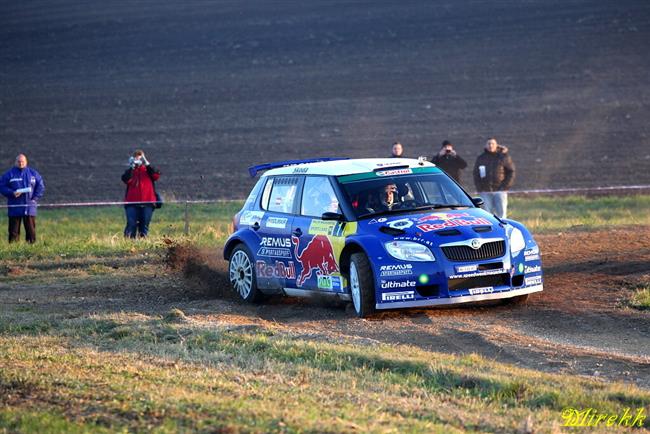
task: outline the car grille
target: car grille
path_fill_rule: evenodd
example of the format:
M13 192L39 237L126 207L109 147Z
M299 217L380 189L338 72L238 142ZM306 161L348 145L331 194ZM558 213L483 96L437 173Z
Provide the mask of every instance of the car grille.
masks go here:
M510 277L508 273L502 273L500 274L468 278L448 279L448 289L451 291L466 289L487 287L510 286Z
M503 256L505 248L505 241L501 240L499 241L489 242L484 244L478 249L473 249L472 247L463 245L442 247L442 251L449 260L454 261L469 261L493 259Z

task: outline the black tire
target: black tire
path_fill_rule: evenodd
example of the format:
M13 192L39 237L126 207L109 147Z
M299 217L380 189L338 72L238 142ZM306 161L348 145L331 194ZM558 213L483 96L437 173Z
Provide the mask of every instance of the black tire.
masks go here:
M365 318L372 315L375 311L375 287L373 275L369 260L364 253L355 253L351 255L350 264L350 287L353 307L358 317Z
M254 259L248 248L243 244L238 244L231 253L229 263L229 279L234 289L245 302L256 303L263 299L263 295L257 287L255 264Z
M529 294L524 294L522 295L521 295L509 298L503 299L502 302L503 305L508 305L517 306L525 304L528 300Z

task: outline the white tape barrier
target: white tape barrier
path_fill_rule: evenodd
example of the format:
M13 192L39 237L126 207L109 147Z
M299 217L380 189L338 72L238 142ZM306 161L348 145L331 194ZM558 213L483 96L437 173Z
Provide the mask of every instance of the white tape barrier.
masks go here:
M509 194L544 194L567 193L579 193L600 192L609 191L632 190L643 190L650 189L650 185L633 185L631 186L621 186L599 187L573 188L549 189L516 190L508 191Z
M108 206L121 205L132 205L153 204L156 202L135 202L113 201L107 201L105 202L79 202L57 203L46 204L36 203L39 208L76 207ZM209 199L207 200L165 200L163 204L198 204L221 203L229 203L241 201L243 202L243 199ZM31 205L20 204L18 205L0 205L0 208L26 207Z
M650 190L650 185L634 185L630 186L618 186L602 187L580 188L542 189L520 190L513 190L507 192L510 194L545 194L568 193L581 193L600 192L630 190ZM38 208L77 207L107 206L124 205L152 204L154 202L135 202L113 201L105 202L77 202L61 203L43 204L37 203ZM207 199L205 200L170 200L163 202L166 204L199 204L222 203L230 203L242 201L245 199ZM0 205L1 208L25 207L30 205Z

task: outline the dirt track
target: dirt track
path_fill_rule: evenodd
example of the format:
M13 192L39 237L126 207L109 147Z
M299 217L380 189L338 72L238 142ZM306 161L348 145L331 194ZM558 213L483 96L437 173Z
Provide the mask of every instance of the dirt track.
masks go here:
M637 0L603 1L548 0L487 2L464 0L392 2L380 1L239 2L178 0L125 2L32 0L2 2L0 14L0 167L8 166L19 151L25 151L46 179L46 202L121 198L124 190L119 178L134 147L141 146L163 173L159 189L178 198L244 197L250 189L246 166L272 160L340 155L354 157L386 155L393 140L402 140L409 155L432 154L443 139L450 139L471 164L488 136L495 135L509 147L519 170L515 188L592 187L598 185L650 184L650 127L650 84L649 78L650 2Z
M370 320L356 319L348 306L319 301L285 298L277 298L259 306L246 305L235 299L227 286L224 261L217 259L216 251L174 255L173 269L166 269L157 261L144 265L142 260L107 263L119 275L106 283L106 279L71 279L75 271L89 265L72 262L40 265L41 271L61 270L70 273L67 278L45 284L40 282L0 284L0 304L7 306L28 305L47 312L73 316L120 311L162 315L172 307L180 308L195 321L235 325L263 325L315 340L350 339L364 343L397 343L457 354L475 353L507 363L549 372L561 372L627 381L650 389L650 312L634 310L625 306L633 284L650 281L650 228L590 232L581 232L539 236L546 275L544 293L533 295L525 306L515 307L498 305L385 312ZM143 267L149 277L135 281L131 277L133 266ZM36 270L9 269L4 274L15 275Z

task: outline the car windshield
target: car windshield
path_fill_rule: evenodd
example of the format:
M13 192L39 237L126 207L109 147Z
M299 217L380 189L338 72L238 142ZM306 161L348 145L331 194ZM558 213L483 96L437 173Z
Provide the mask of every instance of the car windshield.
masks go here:
M453 209L474 207L472 201L462 189L445 174L435 167L420 168L417 174L415 169L408 174L393 176L381 176L374 172L365 174L341 176L338 180L357 218L363 218L385 214L393 214L431 209L449 208Z

